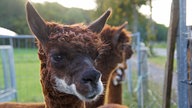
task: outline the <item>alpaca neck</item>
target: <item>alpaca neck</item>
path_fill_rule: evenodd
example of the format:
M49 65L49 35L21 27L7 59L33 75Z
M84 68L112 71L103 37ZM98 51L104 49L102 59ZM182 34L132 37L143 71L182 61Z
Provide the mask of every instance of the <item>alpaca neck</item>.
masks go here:
M84 102L80 100L75 96L67 94L66 94L62 96L56 96L54 95L53 97L51 93L50 93L48 94L46 95L48 96L44 96L46 105L46 108L84 108Z
M100 106L104 104L105 96L106 91L107 93L107 84L110 77L113 71L116 69L117 65L120 62L116 59L113 58L118 58L116 54L112 52L107 53L109 54L104 55L104 57L100 60L99 61L97 68L100 72L101 70L102 75L101 79L104 84L104 94L99 97L100 98L95 101L90 103L86 103L86 108L95 108Z
M107 92L105 94L105 102L103 103L107 104L111 103L122 104L122 84L114 85L113 83L113 79L116 74L115 75L115 71L114 71L108 80L106 90Z
M111 51L111 52L105 55L106 56L102 58L102 59L98 64L97 68L100 72L101 70L102 76L102 82L104 82L106 84L109 78L116 68L118 64L119 62L120 64L120 60L117 58L119 58L117 54L115 53L113 52L115 51Z

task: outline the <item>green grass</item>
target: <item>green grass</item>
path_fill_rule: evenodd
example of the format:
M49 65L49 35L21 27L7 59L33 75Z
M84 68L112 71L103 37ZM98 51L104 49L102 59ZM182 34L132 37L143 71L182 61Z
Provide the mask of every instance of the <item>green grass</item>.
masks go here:
M0 76L3 76L3 70L2 72L3 69L2 64L2 60L0 56ZM2 87L3 89L4 87L3 83L4 79L3 77L0 77L0 91Z
M154 44L154 48L167 48L167 43L165 42L157 42Z
M137 98L137 94L138 93L134 92L134 89L132 94L130 93L129 93L128 89L128 85L126 81L124 84L123 82L123 104L127 106L129 106L129 108L138 108ZM136 88L137 83L137 79L136 70L133 70L132 74L132 78L133 80L132 81L133 89Z
M40 65L37 54L37 49L14 49L14 62L16 78L16 82L18 99L19 102L32 102L43 101L43 97L41 89L40 80L40 75L39 71L40 69ZM4 78L0 78L0 84L3 85ZM3 76L3 72L0 72L0 76ZM0 69L2 69L2 62L0 65ZM0 86L1 87L3 88L4 87ZM0 61L1 63L1 58Z
M167 57L161 56L156 56L152 57L149 57L148 60L149 62L154 64L158 66L163 69L165 68L166 62L167 61ZM175 71L177 66L177 62L175 58L174 61L174 66L173 64L174 68L174 72Z
M14 52L15 64L16 76L17 80L16 78L18 93L18 100L22 102L26 102L33 101L31 102L41 101L43 100L41 88L40 83L40 75L39 71L40 69L40 65L37 54L37 49L15 49Z

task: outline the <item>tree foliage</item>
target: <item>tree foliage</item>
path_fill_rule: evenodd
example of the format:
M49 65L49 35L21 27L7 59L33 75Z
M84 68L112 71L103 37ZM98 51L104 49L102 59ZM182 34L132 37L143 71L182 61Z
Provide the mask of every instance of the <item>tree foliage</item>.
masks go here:
M86 23L90 22L90 16L89 16L91 11L84 10L76 8L66 8L57 3L51 3L47 2L43 4L33 4L43 18L49 21L54 21L67 24L80 23ZM0 26L14 31L19 34L29 34L30 32L30 31L27 24L25 14L25 4L26 0L1 0L0 7Z
M49 21L55 21L61 23L69 24L78 23L90 23L90 21L94 20L109 8L112 8L113 12L111 17L109 19L108 24L110 24L114 26L118 26L126 21L128 21L128 30L133 31L133 23L135 19L133 15L133 6L137 6L136 7L137 10L141 5L146 3L146 0L96 0L97 6L97 7L96 11L92 10L84 10L76 8L66 8L57 3L51 3L47 2L43 4L33 4L43 18ZM3 27L7 28L14 31L19 34L30 34L30 32L26 21L25 14L25 4L26 0L1 0L0 7L0 26ZM137 21L138 21L138 25L137 29L141 34L143 41L147 41L147 31L148 19L137 11L138 16ZM167 30L166 26L160 25L159 25L155 23L156 35L155 34L156 38L157 41L161 41L166 40Z
M143 4L145 4L147 0L96 0L97 6L97 12L96 16L98 16L110 7L113 9L113 14L110 18L108 22L109 24L113 25L117 25L121 24L125 21L128 21L130 25L132 23L134 19L133 16L133 12L132 14L133 10L133 4L138 7L142 5Z
M139 20L137 21L138 23L137 28L138 32L140 32L142 37L142 41L146 41L145 42L150 40L161 41L165 41L166 39L167 32L167 28L164 26L158 24L153 21L154 24L155 34L156 32L155 36L153 32L152 34L150 30L151 28L151 24L149 23L149 19L145 16L138 12L138 8L142 5L144 5L149 1L147 0L96 0L97 5L97 9L96 13L94 17L98 17L100 15L110 7L111 7L113 11L112 15L109 19L108 24L110 24L116 26L121 24L126 21L128 21L128 28L130 31L134 31L133 29L135 25L134 24L134 20ZM135 18L133 9L135 8L136 6L138 17L139 18ZM160 27L160 32L159 30Z

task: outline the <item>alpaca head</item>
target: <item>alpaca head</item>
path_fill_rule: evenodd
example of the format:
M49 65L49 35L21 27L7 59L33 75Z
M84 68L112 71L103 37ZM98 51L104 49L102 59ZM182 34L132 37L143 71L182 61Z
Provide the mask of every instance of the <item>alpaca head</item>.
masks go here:
M75 95L80 99L84 101L90 101L96 99L103 91L103 85L101 81L101 74L95 67L97 57L102 54L104 45L100 39L98 34L102 29L105 23L111 12L110 10L106 11L103 15L94 22L87 27L83 25L78 24L72 25L65 25L54 23L49 22L45 22L39 15L29 2L26 4L27 18L28 24L31 30L36 37L38 41L39 47L39 56L40 60L44 63L45 70L42 70L41 75L41 80L43 88L52 93L59 94L57 95L68 94Z
M112 47L113 51L117 57L116 56L116 60L119 64L120 63L124 62L122 61L128 59L132 56L133 52L131 46L131 38L130 34L132 34L124 29L125 27L128 23L126 21L125 23L118 27L110 27L109 25L105 26L105 27L101 33L101 38L104 42L108 44Z

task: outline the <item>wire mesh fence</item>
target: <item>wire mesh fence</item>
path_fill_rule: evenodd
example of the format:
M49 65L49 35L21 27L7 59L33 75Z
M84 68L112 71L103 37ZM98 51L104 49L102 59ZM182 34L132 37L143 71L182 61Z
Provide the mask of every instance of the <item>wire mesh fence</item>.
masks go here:
M37 49L34 36L26 35L24 36L0 36L0 45L10 45L14 47L14 61L15 71L16 81L17 97L17 101L22 102L30 102L43 101L43 98L41 90L39 74L40 65L37 54ZM0 67L7 64L1 63ZM0 79L3 79L3 75L0 76L1 77Z
M160 108L162 107L163 93L164 73L164 69L166 62L166 58L164 55L150 58L148 58L148 49L144 44L137 40L139 40L139 36L137 34L132 37L132 41L133 49L134 50L136 54L128 61L127 77L126 83L128 88L123 90L128 93L128 99L127 97L125 101L124 99L124 103L128 103L129 107L134 108ZM177 77L176 70L174 70L172 91L171 108L173 108L177 107ZM153 58L155 58L155 62L158 62L163 63L161 67L157 64L153 62ZM165 52L166 54L166 48L165 50L164 48Z

